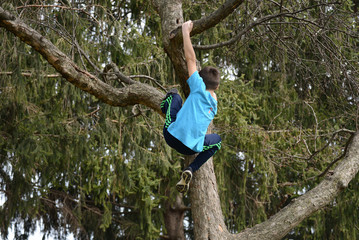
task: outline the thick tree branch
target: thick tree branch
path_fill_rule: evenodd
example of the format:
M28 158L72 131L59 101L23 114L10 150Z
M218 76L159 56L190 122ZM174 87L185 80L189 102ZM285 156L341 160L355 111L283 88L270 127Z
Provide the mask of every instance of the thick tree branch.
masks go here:
M202 18L198 20L193 21L193 29L191 33L192 36L200 33L208 29L213 27L228 16L229 15L240 5L245 1L242 0L227 0L226 2L210 15ZM170 37L172 39L177 38L175 39L182 38L182 36L181 25L174 30L171 32Z
M2 20L13 21L17 18L6 11L4 10L0 7L0 19Z
M103 72L106 74L112 69L117 78L121 81L128 84L134 84L137 82L133 80L132 79L121 72L120 71L118 67L113 63L109 63L111 64L106 65Z
M146 84L139 83L135 83L126 87L117 89L105 83L93 75L81 69L68 57L55 46L47 39L35 30L28 26L19 19L17 19L7 11L4 11L0 6L0 26L11 32L25 43L33 47L38 52L68 81L82 90L88 92L109 105L122 107L137 104L143 104L161 113L159 105L164 94L155 88Z
M316 187L300 197L295 199L294 201L268 220L233 236L237 239L282 239L288 232L313 213L319 210L331 202L342 190L346 188L351 180L355 177L359 170L359 132L356 132L353 136L352 140L348 148L348 152L344 159L334 170L333 175L329 176L325 179Z

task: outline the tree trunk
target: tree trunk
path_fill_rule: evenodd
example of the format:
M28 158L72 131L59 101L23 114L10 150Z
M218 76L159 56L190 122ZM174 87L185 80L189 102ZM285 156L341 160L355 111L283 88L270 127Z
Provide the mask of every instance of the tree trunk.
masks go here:
M171 32L179 27L184 22L183 15L182 4L182 0L174 0L170 1L166 0L156 0L155 3L158 12L161 18L162 31L163 35L163 42L165 50L171 60L175 70L177 80L180 84L182 89L187 97L189 93L189 88L186 82L188 75L187 67L183 50L183 42L181 38L175 38L175 39L171 37Z
M183 200L180 194L177 194L177 195L174 201L172 201L169 195L170 191L166 191L166 195L168 199L165 204L165 214L164 212L165 225L167 232L167 236L169 239L178 240L185 240L184 230L184 226L183 224L185 212L186 209L183 203Z
M212 158L211 158L194 174L192 183L190 187L190 194L192 214L194 225L194 233L195 239L226 239L229 235L223 219L223 215L220 203L217 186L216 177L214 173L214 168Z
M213 168L212 158L194 174L194 178L190 188L192 216L194 220L194 227L195 239L223 239L223 233L227 232L223 219L217 188L216 180ZM188 75L184 54L182 48L182 39L171 36L171 32L178 27L179 24L183 23L182 8L182 2L179 0L169 1L166 0L162 1L157 1L158 10L162 20L163 38L165 49L173 64L176 72L176 75L186 96L189 94L189 88L186 82ZM193 160L194 156L187 158L187 162Z

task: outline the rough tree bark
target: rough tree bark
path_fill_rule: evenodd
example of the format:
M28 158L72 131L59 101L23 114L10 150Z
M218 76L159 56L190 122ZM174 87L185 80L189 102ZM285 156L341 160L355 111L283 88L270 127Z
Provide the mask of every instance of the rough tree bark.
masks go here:
M351 142L345 157L334 170L333 174L328 176L316 187L295 200L276 214L266 221L231 237L230 239L271 239L282 239L292 229L302 221L313 213L322 208L333 201L336 196L349 185L350 181L355 177L359 169L359 132L357 132L350 138Z
M194 223L194 227L195 239L223 239L223 234L228 233L225 226L218 193L216 179L213 168L212 157L200 170L195 173L190 192L192 215ZM189 88L186 82L188 75L184 54L182 49L183 43L180 24L183 23L183 19L182 0L176 0L172 1L164 0L153 1L162 20L163 41L165 49L173 64L176 72L177 77L182 89L186 96L189 94ZM213 27L230 14L244 1L240 0L228 0L217 10L213 13L201 19L194 21L192 34L200 33L211 27ZM187 157L186 162L193 160L193 157Z
M217 184L212 157L195 173L190 188L190 198L192 215L194 222L194 233L195 239L228 239L229 234L225 224L219 198Z
M167 189L165 193L169 200L167 200L164 207L165 207L165 211L164 215L165 225L167 232L166 239L168 239L185 240L184 229L184 223L183 225L185 212L189 209L184 205L182 196L178 193L177 195L173 201L170 197L170 189Z
M164 0L154 0L153 2L156 9L161 18L161 22L164 48L171 61L173 64L177 78L185 95L188 96L189 92L189 88L186 82L187 77L188 79L188 73L185 60L184 53L182 49L182 39L178 38L171 40L170 38L172 30L177 29L183 22L182 0L174 0L170 1Z
M281 239L304 219L314 212L328 204L345 188L358 172L359 168L359 131L353 137L346 156L334 170L334 174L325 178L317 187L300 197L266 221L238 234L230 234L224 224L213 166L212 160L208 161L194 176L190 192L193 219L196 239ZM0 6L0 26L12 33L40 53L65 79L79 88L114 106L124 106L136 104L144 104L160 113L159 104L164 94L147 84L136 83L120 89L114 88L87 72L81 69L49 41L11 14L5 11ZM173 64L179 81L185 94L188 95L188 88L185 83L187 77L187 73L182 50L182 43L178 26L183 22L181 0L152 0L162 20L163 38L165 49ZM242 0L229 0L214 13L194 22L195 33L199 33L210 27L214 26L241 4Z

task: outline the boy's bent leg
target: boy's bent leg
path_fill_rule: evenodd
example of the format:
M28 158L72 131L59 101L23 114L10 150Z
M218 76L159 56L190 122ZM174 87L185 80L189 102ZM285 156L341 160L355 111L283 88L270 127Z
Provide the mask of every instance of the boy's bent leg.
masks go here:
M167 144L178 152L185 155L191 155L196 154L196 152L186 146L180 141L176 138L171 135L166 127L163 128L163 133L165 140Z
M178 94L178 90L176 88L172 88L174 89L171 89L167 92L165 98L164 96L163 100L160 105L162 112L165 114L167 111L168 104L165 104L170 101L167 101L167 99L174 94Z
M215 134L207 134L205 137L204 145L203 150L194 160L190 165L189 167L191 168L193 172L197 171L204 163L218 151L221 147L221 139L219 135Z
M184 193L188 191L190 182L192 178L193 173L196 171L211 157L221 148L221 139L219 135L215 134L207 134L205 137L203 151L197 155L197 156L194 160L183 172L180 180L176 185L177 190L181 193Z
M182 105L182 99L179 94L175 93L169 93L166 98L162 101L161 106L161 108L162 112L166 114L166 118L164 127L167 128L168 128L170 124L176 120L177 114L180 109L181 109Z

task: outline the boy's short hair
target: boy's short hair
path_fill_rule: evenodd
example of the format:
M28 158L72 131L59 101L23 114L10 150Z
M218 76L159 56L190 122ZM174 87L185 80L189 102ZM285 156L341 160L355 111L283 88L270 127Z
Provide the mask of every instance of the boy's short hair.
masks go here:
M199 74L202 78L206 86L206 89L213 90L217 89L218 85L219 87L220 79L220 74L218 69L214 67L208 66L206 67L205 67L201 70L200 70Z

